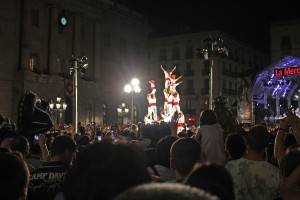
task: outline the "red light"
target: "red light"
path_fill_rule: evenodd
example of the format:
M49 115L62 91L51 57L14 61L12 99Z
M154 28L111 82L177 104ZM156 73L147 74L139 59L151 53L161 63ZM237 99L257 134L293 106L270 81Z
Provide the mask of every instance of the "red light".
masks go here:
M191 121L195 121L195 118L193 117L189 117L188 120Z

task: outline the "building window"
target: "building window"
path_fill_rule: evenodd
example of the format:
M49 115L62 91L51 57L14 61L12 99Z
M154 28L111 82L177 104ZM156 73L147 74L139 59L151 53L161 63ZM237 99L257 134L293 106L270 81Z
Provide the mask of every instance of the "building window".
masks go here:
M189 91L193 91L194 89L194 81L192 80L187 80L186 90Z
M39 10L37 9L31 9L30 13L31 25L35 27L39 28Z
M281 37L281 41L280 46L281 51L283 51L285 53L290 53L290 52L292 48L291 39L289 35L285 35Z
M223 75L225 73L226 75L227 71L226 64L224 61L222 68L224 69L222 69L223 71Z
M193 47L191 46L187 47L186 48L186 56L185 54L186 59L192 59L193 57Z
M60 59L60 68L61 74L66 75L68 75L69 70L68 67L65 62L65 59L61 58L63 59Z
M103 43L104 47L110 47L111 45L111 34L109 33L104 33L103 38Z
M226 89L227 85L226 84L226 80L223 80L223 89Z
M167 59L167 51L164 47L164 49L160 49L159 60L160 61L166 61Z
M229 88L227 89L232 89L233 88L232 85L232 81L229 81Z
M186 64L186 68L185 75L193 75L192 67L192 63L191 62L187 62Z
M180 58L180 51L178 47L176 47L172 49L172 59L175 60L179 60Z
M39 69L39 54L35 53L33 53L29 56L28 65L27 69L30 71L38 73L40 72Z

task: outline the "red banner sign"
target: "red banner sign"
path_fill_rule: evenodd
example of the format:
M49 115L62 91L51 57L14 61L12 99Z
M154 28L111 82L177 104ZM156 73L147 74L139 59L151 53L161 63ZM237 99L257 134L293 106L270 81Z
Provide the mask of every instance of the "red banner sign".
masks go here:
M294 75L299 75L300 73L300 67L289 67L285 68L282 68L274 69L274 76L277 77L285 76Z

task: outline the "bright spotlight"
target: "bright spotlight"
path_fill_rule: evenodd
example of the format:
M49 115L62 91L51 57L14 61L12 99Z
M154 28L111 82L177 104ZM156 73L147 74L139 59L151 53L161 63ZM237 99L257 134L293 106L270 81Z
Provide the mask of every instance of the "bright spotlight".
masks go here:
M136 85L135 87L134 85L134 92L136 93L140 93L141 91L141 90L140 86Z
M138 80L140 79L134 78L131 80L131 84L134 86L135 86L139 85L140 81Z
M124 87L124 91L127 93L131 93L132 89L131 85L130 84L126 84Z

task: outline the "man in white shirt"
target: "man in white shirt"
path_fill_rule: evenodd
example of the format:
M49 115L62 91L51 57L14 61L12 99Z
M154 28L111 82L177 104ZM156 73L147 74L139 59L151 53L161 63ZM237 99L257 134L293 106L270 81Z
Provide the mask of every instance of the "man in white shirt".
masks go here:
M228 162L226 166L227 170L231 173L234 183L235 197L236 200L270 200L275 198L278 192L280 180L278 168L267 162L266 159L265 150L269 142L270 136L267 130L264 126L253 126L247 136L247 152L245 156L239 159Z

